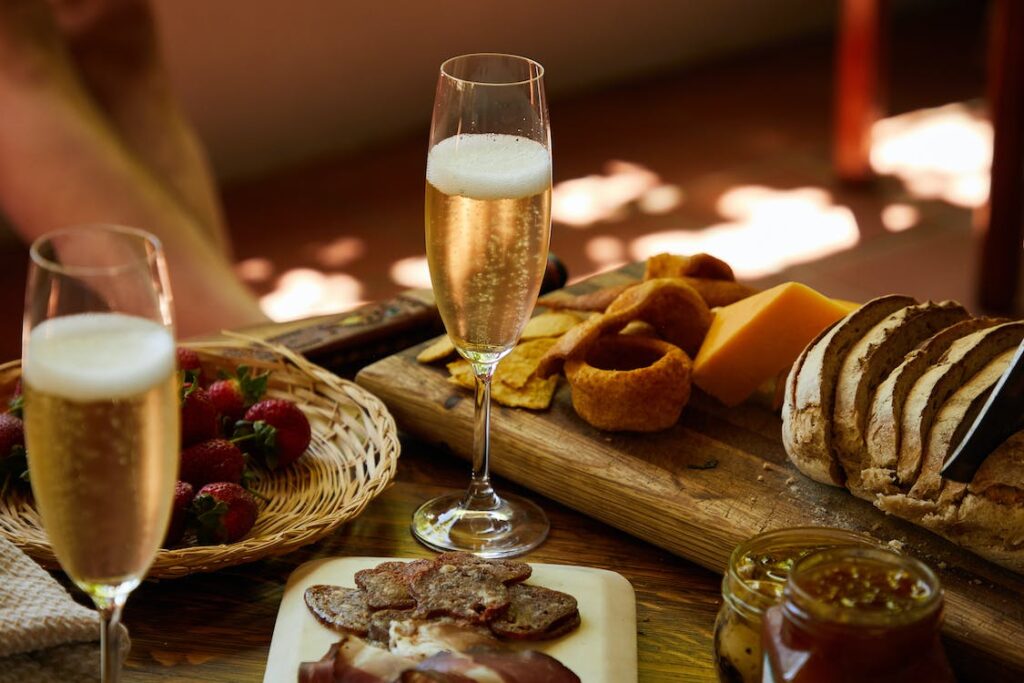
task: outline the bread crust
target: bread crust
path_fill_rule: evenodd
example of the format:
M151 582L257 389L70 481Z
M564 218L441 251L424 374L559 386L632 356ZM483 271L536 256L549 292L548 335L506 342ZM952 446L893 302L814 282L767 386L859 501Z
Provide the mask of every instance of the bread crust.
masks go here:
M939 473L945 461L964 436L976 418L995 385L1008 367L1017 350L1011 349L1000 354L959 388L953 394L941 407L930 430L919 475L910 492L911 497L928 500L936 500L943 487L943 480Z
M916 482L924 452L924 445L939 409L955 391L998 356L1006 351L1016 348L1024 337L1024 322L1015 321L984 329L955 341L935 366L923 374L914 385L907 397L900 425L901 433L899 455L896 470L897 480L904 491L908 489Z
M882 381L873 393L865 430L865 450L860 489L853 492L858 496L870 499L879 494L896 493L895 469L898 461L902 415L906 397L918 379L941 358L953 343L967 335L992 326L1001 321L990 318L972 318L957 323L938 332L905 356L904 360Z
M783 408L783 442L790 459L805 475L822 483L839 486L844 484L843 473L832 447L832 430L835 389L842 362L850 348L869 330L893 312L917 302L909 296L890 295L871 300L839 321L810 344L795 364L787 381L787 400Z
M880 321L852 346L842 363L837 380L833 416L833 444L848 485L851 491L861 488L861 474L864 464L866 451L864 433L873 394L879 383L918 345L938 332L968 317L966 309L956 302L946 301L940 303L928 302L899 309Z

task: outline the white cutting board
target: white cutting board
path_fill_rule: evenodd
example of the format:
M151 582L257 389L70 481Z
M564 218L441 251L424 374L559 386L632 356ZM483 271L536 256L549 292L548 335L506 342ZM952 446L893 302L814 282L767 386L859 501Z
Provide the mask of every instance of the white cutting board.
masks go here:
M565 592L577 598L582 623L577 630L555 641L532 643L532 647L556 658L573 671L586 683L637 683L636 622L634 589L625 578L611 571L566 565L532 564L533 574L527 583ZM356 572L396 558L347 557L318 560L301 565L290 575L280 606L263 683L292 683L296 682L300 662L320 660L340 636L317 621L306 607L303 596L306 588L317 583L355 587L354 576Z

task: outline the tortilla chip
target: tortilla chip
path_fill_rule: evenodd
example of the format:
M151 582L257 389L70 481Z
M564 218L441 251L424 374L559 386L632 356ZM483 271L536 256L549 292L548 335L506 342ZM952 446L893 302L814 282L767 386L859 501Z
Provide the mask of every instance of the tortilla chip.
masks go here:
M543 379L532 375L540 359L555 342L552 338L527 341L519 345L500 362L492 381L491 396L496 403L506 406L540 410L547 409L550 405L557 387L558 375ZM471 390L475 390L475 376L469 363L462 358L448 364L448 369L451 374L448 381L461 387Z
M581 321L578 317L568 312L551 312L539 315L529 320L521 335L521 340L528 340L561 336Z
M524 387L539 364L541 358L556 342L556 338L543 338L523 342L518 345L504 358L499 363L494 380L511 388L516 389Z
M456 352L455 346L446 334L436 340L424 349L416 356L416 360L421 363L426 364L432 363L443 360L447 358Z

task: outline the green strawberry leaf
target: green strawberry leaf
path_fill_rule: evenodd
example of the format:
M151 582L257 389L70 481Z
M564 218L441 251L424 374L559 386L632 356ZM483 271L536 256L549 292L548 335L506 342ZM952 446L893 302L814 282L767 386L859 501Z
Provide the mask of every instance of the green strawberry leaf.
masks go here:
M192 517L195 521L197 538L201 544L206 545L223 543L227 532L223 523L223 517L229 511L226 503L217 500L209 494L202 494L195 497L192 506Z
M8 412L17 417L23 419L24 395L19 395L12 398L8 403Z

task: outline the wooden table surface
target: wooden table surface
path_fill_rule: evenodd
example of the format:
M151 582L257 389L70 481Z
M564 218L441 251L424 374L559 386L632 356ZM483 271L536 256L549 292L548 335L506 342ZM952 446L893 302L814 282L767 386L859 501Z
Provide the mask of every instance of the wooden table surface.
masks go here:
M291 554L211 573L142 584L130 597L124 617L133 641L124 679L127 683L147 681L261 681L284 584L292 571L302 563L318 558L344 556L430 557L431 553L412 539L407 526L414 510L425 499L468 482L468 465L451 455L405 437L395 484L373 502L361 516L324 540ZM637 637L640 681L715 681L711 650L713 622L720 602L719 591L720 577L680 558L548 500L528 493L549 515L553 528L548 541L525 558L530 561L591 566L617 571L631 581L637 596ZM500 490L524 492L499 480Z

